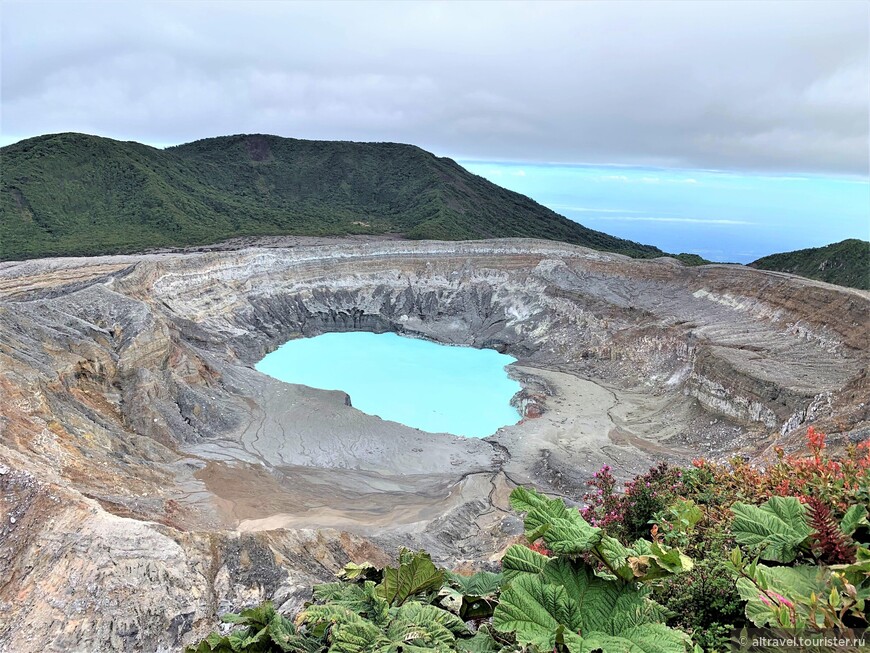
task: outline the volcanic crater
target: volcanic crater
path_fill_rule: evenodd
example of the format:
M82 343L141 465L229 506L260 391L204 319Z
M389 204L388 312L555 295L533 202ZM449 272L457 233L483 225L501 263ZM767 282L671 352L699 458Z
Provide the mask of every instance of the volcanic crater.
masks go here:
M775 444L794 449L810 424L826 431L835 447L870 435L866 380L870 293L727 264L686 267L673 259L637 260L556 242L516 239L460 242L289 238L208 250L0 263L0 389L4 408L0 444L0 616L16 615L17 628L0 629L0 649L11 650L177 649L210 631L220 613L270 598L287 611L304 601L312 583L329 579L348 559L384 562L398 546L424 547L452 567L486 565L522 530L509 510L506 496L515 484L531 483L546 492L580 502L586 480L605 463L624 479L660 459L685 463L698 456L765 458ZM357 411L344 393L281 383L254 370L255 362L291 338L351 330L398 333L444 343L493 348L518 358L509 371L524 387L514 400L524 419L483 440L425 433Z

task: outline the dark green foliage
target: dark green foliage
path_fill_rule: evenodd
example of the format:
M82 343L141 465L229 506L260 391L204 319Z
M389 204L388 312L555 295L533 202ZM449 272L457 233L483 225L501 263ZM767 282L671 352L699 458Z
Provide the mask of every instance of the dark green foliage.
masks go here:
M694 538L687 551L695 562L694 567L683 575L666 578L652 588L651 598L668 608L670 615L667 624L691 633L693 641L705 651L731 651L729 643L731 632L735 625L745 623L744 604L739 595L733 574L722 553L733 547L733 542L724 530L714 528L707 530L702 538Z
M412 598L420 598L429 601L436 595L443 585L445 578L444 571L436 568L428 554L422 552L418 553L403 551L400 555L400 564L396 567L388 567L384 569L382 582L378 586L378 592L390 605L399 606Z
M276 612L271 602L265 602L259 606L245 610L238 614L228 614L223 616L223 621L237 625L226 637L214 632L195 647L188 648L189 653L314 653L322 648L314 638L306 637L298 633L294 625L290 620Z
M631 542L640 538L649 537L653 518L658 513L670 505L683 491L683 469L673 468L662 462L644 474L627 483L622 494L616 494L615 481L608 466L603 467L589 482L589 486L594 490L583 497L587 505L582 515L590 522L604 528L625 542Z
M840 285L870 290L870 242L857 239L849 239L826 246L770 255L757 260L749 265L754 268L791 273L818 280Z
M681 253L672 256L687 266L694 266L707 264L711 262L696 254L686 253Z
M334 235L397 233L409 238L450 240L519 237L551 239L639 257L663 256L662 250L590 230L517 193L502 188L467 171L450 159L437 157L417 147L397 144L308 141L260 135L244 135L207 139L162 150L140 144L72 133L36 137L2 148L2 186L0 190L0 260L62 255L89 255L212 243L236 236L275 235Z

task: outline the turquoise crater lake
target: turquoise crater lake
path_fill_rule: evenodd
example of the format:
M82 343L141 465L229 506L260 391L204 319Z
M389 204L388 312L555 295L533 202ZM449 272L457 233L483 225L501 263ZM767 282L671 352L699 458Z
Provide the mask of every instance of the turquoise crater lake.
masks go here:
M505 366L517 360L493 350L444 345L389 333L347 332L291 340L263 358L255 367L258 371L285 382L330 390L341 390L349 394L354 407L364 412L429 432L441 432L468 437L486 437L501 427L519 421L518 411L508 403L521 388L520 384L508 376Z

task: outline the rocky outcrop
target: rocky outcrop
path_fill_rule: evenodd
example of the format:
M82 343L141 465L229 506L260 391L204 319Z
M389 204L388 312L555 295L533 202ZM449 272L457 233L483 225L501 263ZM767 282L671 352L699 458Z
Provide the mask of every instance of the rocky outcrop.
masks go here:
M219 613L271 597L289 608L302 600L310 583L326 579L348 559L380 561L399 545L426 546L443 562L480 562L493 556L518 529L505 500L512 484L528 482L576 499L590 474L606 461L623 476L638 471L655 459L758 453L775 441L787 445L814 422L844 440L867 437L866 376L870 294L783 275L721 265L687 268L670 259L641 261L551 242L517 240L446 243L401 241L307 245L296 238L294 246L0 264L0 392L2 399L0 538L0 650L174 650L212 628ZM520 360L511 372L525 388L514 400L524 419L483 441L426 433L355 411L347 395L280 383L254 371L254 362L290 338L346 330L385 331L508 352Z

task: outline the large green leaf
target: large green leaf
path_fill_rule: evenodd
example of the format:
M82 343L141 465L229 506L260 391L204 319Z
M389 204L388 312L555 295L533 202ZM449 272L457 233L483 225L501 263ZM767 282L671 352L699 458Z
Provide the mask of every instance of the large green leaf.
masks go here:
M634 555L641 555L634 549L629 549L616 539L605 534L595 549L597 556L604 562L607 569L612 571L616 578L620 578L626 581L633 580L635 576L633 570L629 564L629 558ZM608 573L601 573L602 576L607 577Z
M804 507L795 497L772 497L759 507L738 502L732 505L733 518L732 531L737 542L744 545L759 548L762 559L786 563L794 561L800 549L806 542L813 529L808 525Z
M464 622L454 615L435 606L414 601L408 601L399 607L389 609L389 619L382 625L375 624L347 608L333 604L309 606L296 620L312 627L325 623L330 624L329 636L331 644L330 652L338 653L389 652L401 650L408 651L452 651L456 634L468 634L468 629Z
M320 624L330 624L339 625L357 623L371 623L365 618L353 610L338 604L330 603L323 605L311 605L297 615L295 621L297 626L305 624L312 628Z
M362 621L357 623L344 624L333 629L331 639L330 653L366 653L379 650L389 645L389 641L379 628L368 622Z
M510 496L510 501L511 507L519 512L529 512L537 508L545 508L553 501L542 494L533 489L518 486L512 492Z
M510 581L522 574L530 574L537 575L542 571L550 559L548 557L521 545L513 545L507 549L502 559L502 567L505 580Z
M553 650L557 642L561 642L564 631L577 632L582 624L578 603L570 598L564 587L547 583L540 577L522 575L515 579L502 594L500 602L494 613L493 622L494 627L501 632L514 633L519 643L534 645L543 650Z
M269 641L268 627L264 627L258 631L252 631L251 629L235 630L231 632L227 635L227 639L233 651L243 652L244 651L261 651L265 649L264 645Z
M550 550L556 553L566 555L580 555L588 552L601 540L603 533L600 528L590 526L580 515L578 511L568 511L568 516L564 518L550 518L551 527L544 534L544 540ZM537 514L535 510L531 515Z
M426 626L437 624L445 628L453 634L462 635L470 634L468 628L464 621L455 615L434 605L411 601L396 609L393 609L393 620Z
M238 614L231 613L223 615L221 618L225 623L244 624L250 626L258 630L268 625L272 620L276 613L273 603L270 601L266 601L257 606L243 610Z
M482 571L469 576L465 576L448 572L446 574L447 582L441 591L442 599L441 603L458 614L463 621L486 619L491 618L496 602L495 596L500 592L503 575L486 571Z
M618 583L598 577L580 561L559 558L549 562L540 577L522 574L502 594L500 603L494 614L493 625L501 632L514 633L519 643L533 645L544 651L553 650L556 644L563 644L570 653L587 653L600 648L608 653L623 651L635 653L682 653L689 637L662 624L664 616L661 607L645 598L644 593L625 583Z
M584 520L577 509L567 508L561 499L551 499L531 489L516 487L511 495L511 503L514 508L527 513L524 521L526 536L532 542L542 536L549 549L555 553L567 555L580 555L587 552L601 540L603 533L600 529L592 526Z
M313 638L307 638L297 632L292 622L285 617L279 614L275 614L269 626L269 635L273 644L286 653L296 653L320 651L322 647L320 642Z
M442 587L444 580L444 572L436 568L428 554L423 552L412 553L404 550L400 557L400 563L397 568L389 567L385 568L383 581L378 586L378 594L385 599L391 605L396 606L400 605L412 597L432 592L436 592Z
M594 549L595 553L612 573L602 572L598 574L604 577L615 576L625 581L643 580L647 581L690 570L693 566L692 560L677 549L654 542L639 539L629 549L614 538L605 535Z
M840 528L845 535L850 536L861 526L870 526L868 522L868 511L866 506L857 504L851 506L847 511L840 523Z
M586 632L593 630L606 630L615 605L620 596L626 592L638 594L632 587L596 576L591 568L582 561L559 558L550 561L542 572L542 578L547 582L565 589L569 598L580 607L581 620L577 627Z
M589 653L593 651L603 651L607 653L684 653L686 649L687 635L662 624L654 623L647 623L624 630L617 635L610 635L602 633L591 633L583 637L583 646L579 653ZM570 649L571 653L575 653L575 649Z
M497 593L500 589L503 578L502 574L485 571L481 571L469 576L465 576L458 574L447 572L446 577L448 583L464 595L479 597L491 596Z
M339 573L339 577L344 580L372 580L378 582L382 579L382 571L377 568L369 562L364 562L360 564L349 562L344 566L343 571Z
M329 583L316 586L313 591L314 598L321 602L336 606L342 607L366 617L377 624L382 623L386 620L389 606L385 600L377 594L375 582L367 581L363 585L348 583Z

